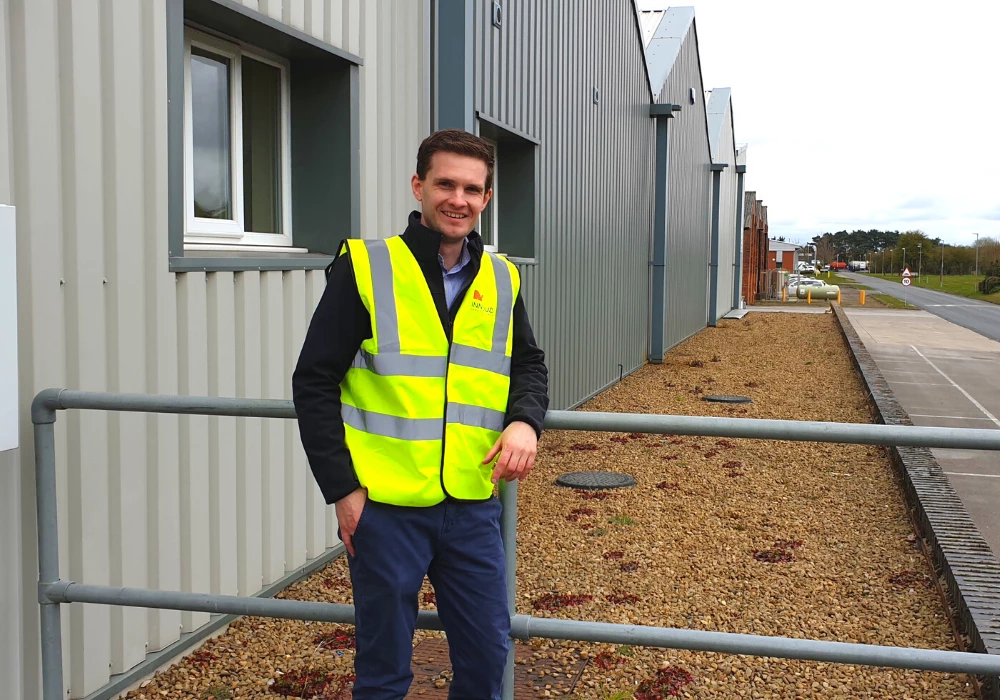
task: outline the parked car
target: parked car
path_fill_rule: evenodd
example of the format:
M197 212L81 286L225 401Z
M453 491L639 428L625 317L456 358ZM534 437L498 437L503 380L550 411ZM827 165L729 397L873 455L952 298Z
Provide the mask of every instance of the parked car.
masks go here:
M824 265L821 269L822 272L829 272L830 270L830 265Z
M825 283L818 279L810 277L803 277L788 285L788 294L790 297L798 295L798 291L801 287L803 289L812 286L821 286Z

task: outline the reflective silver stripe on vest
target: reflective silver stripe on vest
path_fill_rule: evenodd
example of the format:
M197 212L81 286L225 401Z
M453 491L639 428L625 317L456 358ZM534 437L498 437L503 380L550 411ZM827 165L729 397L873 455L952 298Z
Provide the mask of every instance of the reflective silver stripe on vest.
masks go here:
M493 265L495 276L497 292L497 312L495 320L492 349L494 353L505 354L507 337L512 318L513 300L513 291L511 275L507 263L495 255L486 253Z
M411 441L426 440L440 440L442 436L442 423L440 419L422 419L406 418L362 410L345 403L342 406L342 417L345 424L357 430L374 435Z
M398 313L394 291L391 256L385 240L366 241L370 261L375 309L374 320L379 352L375 355L362 350L354 358L351 368L363 368L381 376L445 377L447 359L401 354L400 347ZM509 376L511 360L506 354L507 335L512 321L513 291L511 274L506 262L491 253L484 253L493 266L497 292L497 299L491 351L454 343L451 352L451 363Z
M483 428L502 433L504 426L505 412L497 411L478 406L456 403L447 403L447 422L460 424L471 427Z
M352 363L352 368L366 369L378 375L383 376L434 377L444 378L446 374L447 361L445 357L425 356L396 353L383 353L373 354L361 349L356 355Z
M452 364L485 370L506 376L510 375L511 358L507 357L503 348L498 352L484 350L470 346L454 343L451 350L450 360Z
M399 328L393 282L393 272L389 250L385 240L374 240L366 243L370 261L375 309L376 336L380 353L398 353L400 349Z

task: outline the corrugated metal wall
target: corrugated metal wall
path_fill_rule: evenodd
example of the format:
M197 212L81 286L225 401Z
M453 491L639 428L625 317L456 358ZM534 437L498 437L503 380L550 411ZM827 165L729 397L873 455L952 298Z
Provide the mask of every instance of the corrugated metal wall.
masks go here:
M23 698L22 662L23 652L22 617L25 595L34 600L31 590L23 591L21 586L22 572L21 497L20 449L0 451L0 562L4 562L0 569L0 680L6 694L13 698ZM0 0L0 203L9 204L13 202L11 149L12 145L10 101L10 33L6 19L8 12L8 0ZM5 337L0 342L9 343L13 340ZM24 430L22 425L19 440L23 440Z
M707 322L710 249L711 239L711 156L707 134L705 97L699 61L696 31L692 23L658 101L682 105L681 111L675 113L670 125L669 196L667 258L667 346L671 347L704 328ZM691 87L695 90L696 103L691 105L689 95Z
M553 409L575 405L645 362L647 342L649 234L651 228L654 121L648 117L649 92L632 4L599 0L538 2L506 0L502 31L492 27L489 0L477 0L475 18L477 79L476 108L495 120L540 139L538 265L521 266L524 293L534 329L550 366L550 395ZM600 104L593 104L593 88L600 89Z
M735 143L733 131L733 115L731 107L726 109L719 154L720 160L729 166L720 173L720 203L719 222L720 244L717 306L716 304L717 317L721 318L733 308L733 297L737 233L737 180Z
M20 621L0 632L0 657L21 663L3 689L13 697L39 697L33 469L28 404L36 391L49 386L132 392L290 397L290 377L311 312L324 288L323 272L168 273L167 266L167 190L165 0L78 2L55 0L1 0L11 87L1 95L12 136L3 143L3 199L18 206L19 339L22 422L20 455L1 458L21 463L19 503L0 522L6 534L21 523L20 552L11 558L21 587L12 591L6 573L0 584L4 603L21 600ZM293 421L129 415L77 412L61 415L57 424L62 577L97 584L251 594L335 543L335 520L311 480ZM369 233L400 230L413 203L407 180L417 146L429 127L423 23L427 2L378 3L353 0L246 0L245 5L365 58L361 74L362 226ZM207 620L208 615L75 605L64 609L64 656L69 695L79 698L106 683L110 674L123 671Z

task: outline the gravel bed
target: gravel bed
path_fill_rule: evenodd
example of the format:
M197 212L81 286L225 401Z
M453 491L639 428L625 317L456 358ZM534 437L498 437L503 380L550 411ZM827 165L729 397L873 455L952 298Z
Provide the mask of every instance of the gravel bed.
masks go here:
M903 496L884 450L878 447L706 438L550 431L542 441L534 474L520 488L518 612L531 615L923 648L956 649L950 624L906 515ZM672 350L663 366L648 365L579 410L869 422L864 396L832 315L750 314L741 320L722 321ZM975 698L967 676L693 652L534 640L534 658L552 658L568 668L576 656L591 659L571 697L644 699L674 695L691 698ZM275 691L304 670L320 698L348 697L353 654L349 648L351 627L244 617L196 652L129 694L129 698L279 698ZM350 603L346 563L342 558L282 593L281 597ZM637 486L608 492L579 492L553 484L559 474L582 470L609 470L632 475ZM705 394L747 395L752 404L716 404L701 400ZM518 697L554 697L557 692L518 687ZM426 583L420 607L433 608L433 593ZM436 633L418 632L416 642Z

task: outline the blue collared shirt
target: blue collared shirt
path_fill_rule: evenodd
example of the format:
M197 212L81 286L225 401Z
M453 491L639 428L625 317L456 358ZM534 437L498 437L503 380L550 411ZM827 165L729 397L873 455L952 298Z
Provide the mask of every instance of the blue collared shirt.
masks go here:
M472 269L468 265L471 260L471 256L468 250L468 244L467 239L463 241L462 252L458 262L449 270L445 269L443 258L439 253L438 257L442 272L447 305L450 310L454 300L465 284Z

